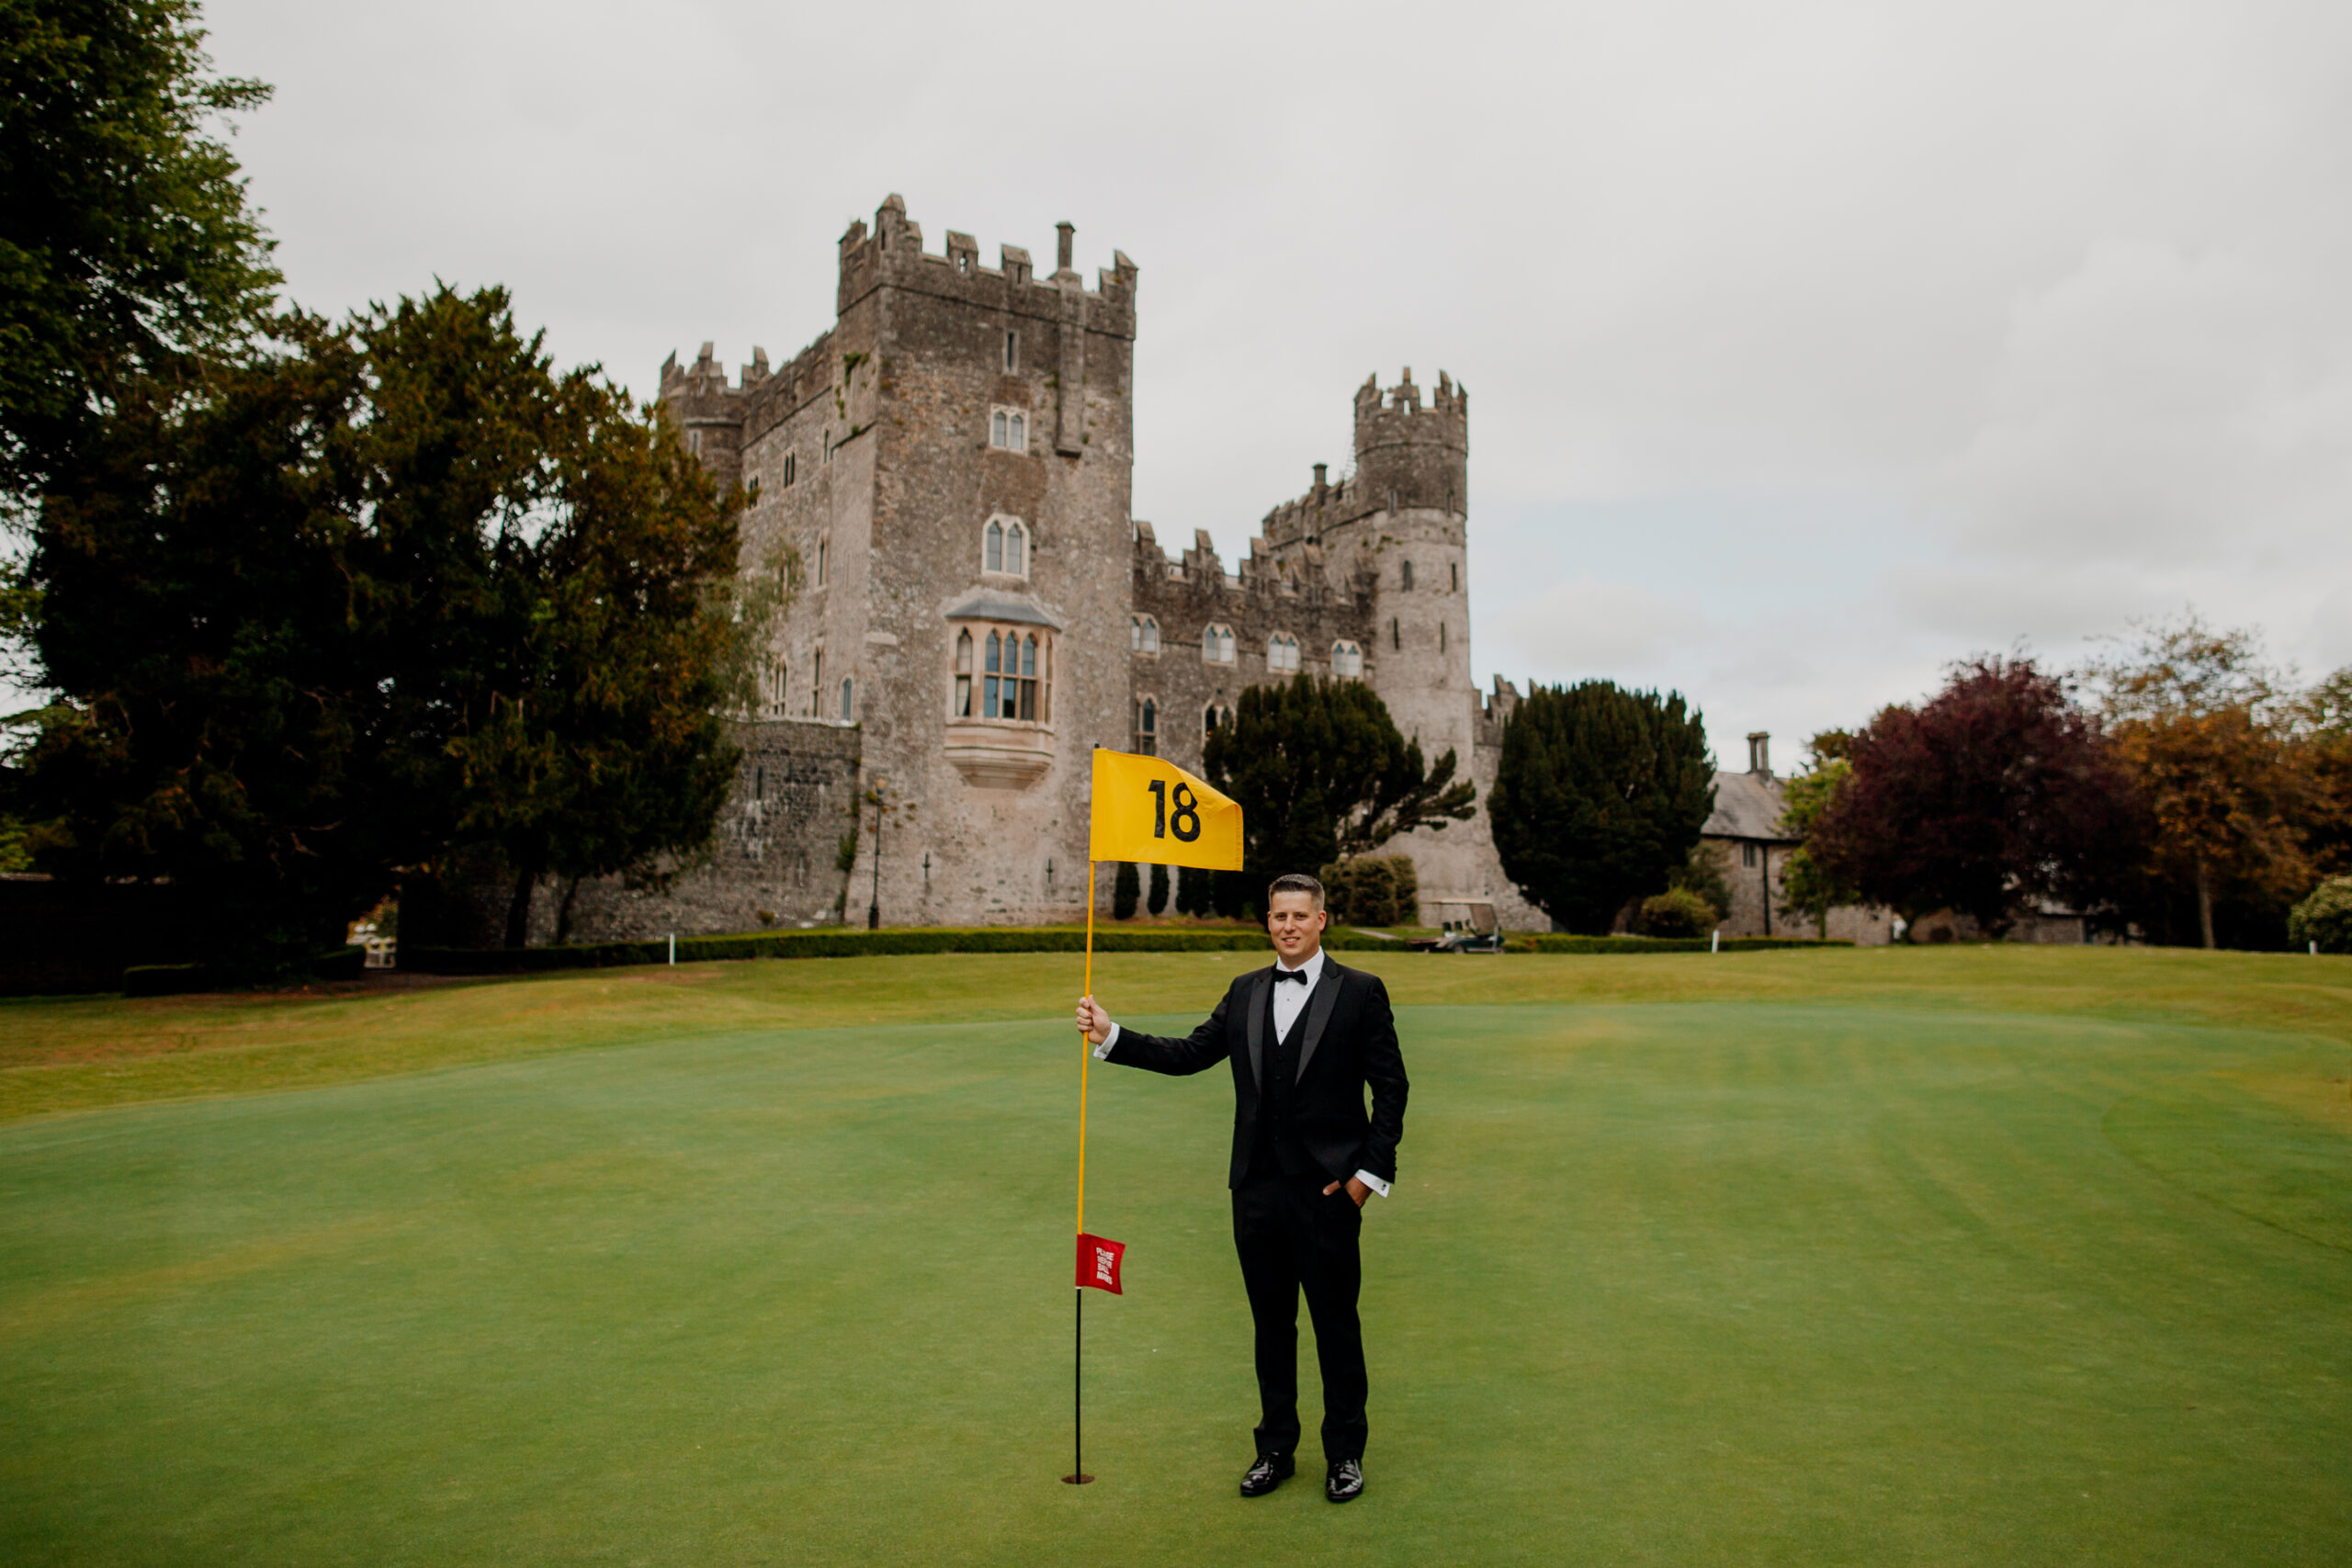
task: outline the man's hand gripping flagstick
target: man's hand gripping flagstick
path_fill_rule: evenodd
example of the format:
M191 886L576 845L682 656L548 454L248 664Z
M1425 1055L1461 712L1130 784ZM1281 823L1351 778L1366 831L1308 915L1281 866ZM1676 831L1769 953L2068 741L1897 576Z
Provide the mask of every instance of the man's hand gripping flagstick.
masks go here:
M1073 1471L1062 1480L1077 1485L1093 1481L1082 1466L1082 1349L1083 1291L1094 1287L1118 1295L1125 1245L1086 1233L1084 1205L1088 1068L1093 1056L1085 1017L1102 1017L1093 1001L1091 985L1095 868L1103 860L1216 870L1239 870L1243 860L1241 807L1198 778L1159 759L1097 749L1093 756L1084 992L1080 1003L1081 1071L1079 1139L1073 1388Z

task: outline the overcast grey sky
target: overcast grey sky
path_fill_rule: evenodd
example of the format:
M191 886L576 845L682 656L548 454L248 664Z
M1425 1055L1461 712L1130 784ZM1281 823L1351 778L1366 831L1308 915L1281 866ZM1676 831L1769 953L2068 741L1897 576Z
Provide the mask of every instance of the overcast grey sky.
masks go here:
M935 251L949 227L1050 256L1056 220L1071 220L1089 275L1120 247L1140 265L1136 510L1170 540L1206 526L1232 562L1262 513L1349 456L1351 391L1370 373L1452 371L1472 392L1471 566L1478 675L1673 685L1696 699L1727 762L1752 728L1798 739L1928 690L1947 660L2019 643L2063 663L2132 618L2197 606L2317 673L2352 658L2352 6L2248 3L1722 4L1082 7L611 3L607 0L210 0L215 62L277 88L236 137L297 300L330 311L431 285L504 282L563 361L595 359L644 395L669 351L787 356L830 324L838 233L897 190Z

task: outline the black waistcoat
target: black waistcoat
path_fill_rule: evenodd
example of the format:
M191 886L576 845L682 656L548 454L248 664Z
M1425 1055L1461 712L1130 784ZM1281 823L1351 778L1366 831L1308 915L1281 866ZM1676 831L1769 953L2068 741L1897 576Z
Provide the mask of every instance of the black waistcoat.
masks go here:
M1308 1008L1302 1006L1286 1035L1277 1036L1272 998L1282 985L1298 982L1275 982L1268 985L1263 1027L1269 1044L1261 1084L1257 1133L1250 1163L1251 1175L1302 1174L1313 1168L1313 1161L1297 1134L1295 1108L1299 1055Z

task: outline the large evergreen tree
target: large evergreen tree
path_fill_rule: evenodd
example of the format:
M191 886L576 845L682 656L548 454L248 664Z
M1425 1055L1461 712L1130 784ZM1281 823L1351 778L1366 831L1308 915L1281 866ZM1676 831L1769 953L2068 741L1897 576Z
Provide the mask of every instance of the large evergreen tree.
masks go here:
M515 877L524 911L537 876L646 871L707 839L732 766L718 716L732 617L711 592L736 567L735 511L663 418L643 416L593 371L554 374L537 342L516 333L503 293L444 290L334 326L310 317L286 321L277 351L182 388L152 381L133 389L44 500L31 563L41 676L62 696L43 716L24 785L39 864L67 875L168 877L205 898L209 957L230 971L266 969L325 943L412 870L468 843L493 850Z
M269 91L260 84L209 75L195 0L9 0L0 6L0 488L19 513L101 416L139 381L194 375L204 363L242 355L273 300L278 279L234 160L215 130L221 116L260 104Z
M1678 694L1625 691L1603 680L1562 688L1534 687L1516 707L1505 728L1498 775L1487 807L1504 871L1527 897L1570 931L1605 934L1630 901L1663 891L1688 860L1713 803L1713 769L1702 719Z
M1418 828L1438 829L1474 814L1475 785L1453 778L1458 763L1452 750L1427 766L1418 742L1404 739L1377 694L1361 682L1322 680L1302 673L1288 682L1250 687L1240 694L1234 723L1213 731L1204 750L1208 780L1241 805L1244 814L1246 871L1259 882L1287 872L1309 873L1345 855L1361 854Z

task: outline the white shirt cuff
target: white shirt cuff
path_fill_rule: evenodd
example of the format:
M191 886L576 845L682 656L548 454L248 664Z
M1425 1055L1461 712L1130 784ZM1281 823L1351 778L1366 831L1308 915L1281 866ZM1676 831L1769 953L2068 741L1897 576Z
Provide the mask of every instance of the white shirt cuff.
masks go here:
M1390 1183L1383 1180L1368 1172L1359 1169L1355 1174L1356 1178L1373 1191L1385 1198L1390 1195Z
M1120 1036L1121 1027L1114 1022L1102 1042L1093 1049L1092 1055L1095 1059L1107 1061L1107 1056Z

